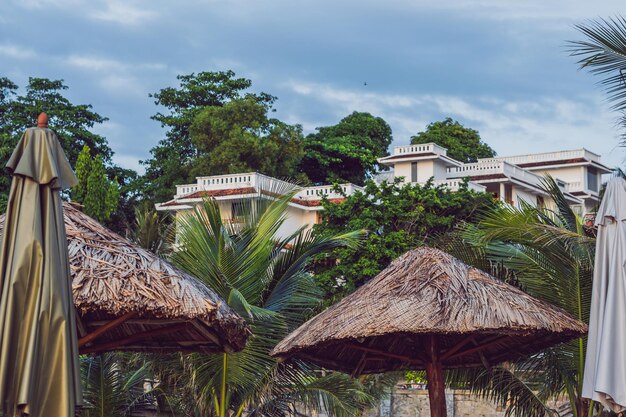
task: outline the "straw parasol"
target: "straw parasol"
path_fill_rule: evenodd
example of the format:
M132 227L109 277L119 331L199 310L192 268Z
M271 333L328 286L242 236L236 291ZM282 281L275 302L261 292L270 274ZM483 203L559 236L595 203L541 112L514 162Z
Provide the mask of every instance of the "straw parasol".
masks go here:
M583 385L582 396L600 402L607 408L616 413L623 413L626 409L626 274L624 267L626 246L626 182L623 178L613 178L608 182L602 202L596 214L597 233L594 272L589 327Z
M377 373L405 369L425 369L427 373L432 416L446 416L443 377L443 369L451 368L485 366L526 356L549 346L580 336L586 332L586 326L563 311L537 299L437 249L423 247L408 252L398 258L369 282L356 291L299 327L276 346L271 354L280 358L296 357L309 360L322 366L355 374Z
M7 222L0 248L0 411L6 417L29 415L43 416L74 417L75 406L82 404L78 364L78 347L70 284L70 272L60 191L76 184L77 180L54 133L47 126L47 116L43 112L38 118L38 127L26 129L7 163L8 170L13 174L6 215Z
M68 203L64 203L65 221L72 278L72 291L77 314L80 353L94 353L113 350L167 352L177 351L210 353L240 351L244 346L250 332L244 320L231 310L229 306L204 284L153 254L106 228ZM4 223L4 217L0 217L0 228Z

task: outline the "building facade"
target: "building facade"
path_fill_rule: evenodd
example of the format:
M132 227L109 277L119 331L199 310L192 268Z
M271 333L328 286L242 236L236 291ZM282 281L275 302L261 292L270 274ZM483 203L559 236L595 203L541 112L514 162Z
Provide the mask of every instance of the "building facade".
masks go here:
M394 147L393 154L379 159L379 163L391 169L375 177L376 182L390 181L399 177L404 183L424 184L431 179L435 185L457 191L464 179L469 179L468 187L478 192L489 192L497 199L518 207L523 202L532 206L545 206L550 207L553 203L542 186L545 175L551 175L556 181L568 202L581 217L592 212L600 200L601 176L612 171L601 163L600 155L583 149L481 159L474 163L463 163L448 157L446 149L434 143ZM247 173L197 177L196 183L179 185L172 200L156 205L157 210L174 212L178 216L182 216L205 198L213 198L219 206L224 219L236 222L242 208L241 199L268 197L295 187L292 183L253 172ZM323 196L336 203L362 189L354 184L340 184L343 193L336 192L333 185L305 187L296 187L296 194L289 204L287 218L278 233L281 238L301 227L310 227L320 221L319 213L323 208L321 201Z

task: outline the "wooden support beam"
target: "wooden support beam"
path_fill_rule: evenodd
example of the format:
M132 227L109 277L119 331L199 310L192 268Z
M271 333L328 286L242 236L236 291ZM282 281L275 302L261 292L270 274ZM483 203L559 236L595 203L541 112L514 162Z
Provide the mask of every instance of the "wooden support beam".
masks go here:
M456 353L447 359L457 359L464 356L475 353L475 352L482 351L490 347L499 343L510 336L504 335L499 335L492 338L488 339L481 344L475 346L475 347Z
M91 342L103 334L119 326L131 318L136 316L138 312L133 311L119 317L103 325L92 332L80 338L78 342L78 347L80 348Z
M346 369L346 365L335 361L329 360L325 358L320 358L310 355L299 353L298 352L297 357L317 364L324 363L328 364L334 369L343 371L347 373L351 370ZM283 359L286 360L287 358Z
M218 336L214 334L207 328L200 323L196 321L189 322L201 335L209 340L216 345L224 348L228 354L233 352L232 347L226 343L221 340Z
M360 376L363 369L367 361L366 359L367 359L368 352L363 352L354 370L351 374L352 378L358 377Z
M161 328L144 331L122 339L102 344L90 346L80 350L80 354L95 353L110 350L117 348L122 348L126 345L151 337L153 337L178 331L187 326L188 322L181 322L181 323Z
M87 328L83 322L81 316L77 313L79 312L75 311L75 316L77 331L77 335L79 339L87 335L89 333L88 332Z
M456 344L446 351L442 353L441 357L440 358L442 362L446 360L448 358L453 355L466 345L468 343L472 342L476 336L477 335L469 335Z
M359 345L354 343L348 343L345 345L355 349L360 350L364 352L372 353L388 358L396 359L404 361L410 364L418 365L422 365L425 363L418 359L412 358L407 356L396 354L389 352Z

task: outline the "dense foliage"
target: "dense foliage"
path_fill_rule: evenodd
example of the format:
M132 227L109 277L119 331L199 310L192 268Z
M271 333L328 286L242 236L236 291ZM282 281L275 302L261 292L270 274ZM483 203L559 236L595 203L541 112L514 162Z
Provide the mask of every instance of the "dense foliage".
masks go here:
M277 177L297 177L296 167L302 157L302 131L299 125L292 126L275 119L268 119L269 103L259 101L257 97L250 96L234 99L222 106L207 106L195 116L190 129L191 140L198 154L191 164L191 177L255 171Z
M426 130L411 137L411 144L417 144L433 142L447 149L447 155L454 159L466 163L471 162L475 162L480 158L487 158L494 157L496 154L492 148L481 140L479 133L473 129L465 127L458 122L446 117L443 121L433 122L427 126Z
M0 77L0 166L4 168L7 161L25 129L36 126L38 116L42 111L46 112L49 118L49 126L57 135L72 166L76 164L79 154L85 145L89 147L93 156L99 155L103 162L110 165L112 152L105 138L91 131L94 126L108 120L94 111L91 105L81 104L77 105L70 102L62 93L69 88L60 80L51 80L44 78L30 78L23 95L18 94L18 86L6 77ZM11 181L10 176L6 174L0 177L0 212L4 212Z
M317 132L309 135L305 138L304 149L305 153L301 163L301 169L314 184L327 184L335 182L349 182L359 185L363 185L367 178L379 168L377 159L388 154L388 149L393 139L391 127L381 118L373 116L369 113L353 112L335 125L317 128Z
M90 153L90 149L86 144L77 159L75 171L78 179L78 183L72 190L71 195L73 200L83 206L82 209L86 214L101 222L108 220L117 208L120 198L119 186L117 181L110 181L107 176L103 160L101 156L92 157Z
M179 248L171 257L177 265L202 280L248 322L252 331L246 347L241 352L216 355L190 355L175 357L168 363L159 360L155 365L160 387L183 401L174 401L185 415L224 417L250 415L273 417L295 414L295 405L323 410L331 416L353 416L375 400L363 383L344 374L319 372L318 368L294 361L279 362L268 353L286 335L305 320L308 314L320 301L321 294L310 272L311 257L345 245L353 246L359 233L344 233L313 236L309 231L295 230L287 238L278 238L277 231L285 221L286 211L295 191L276 189L276 194L285 196L274 200L261 199L240 201L246 208L240 223L234 224L222 218L217 202L207 200L179 221Z
M150 96L155 99L155 104L167 108L167 113L158 112L151 118L161 123L167 130L164 138L151 151L151 158L141 163L147 168L143 180L143 192L146 198L155 202L167 201L174 195L175 185L193 182L192 168L199 152L191 138L190 128L196 116L206 108L222 106L231 100L245 97L263 105L270 106L276 98L264 93L256 94L243 92L251 87L251 81L244 78L236 78L233 70L223 72L201 72L197 74L179 75L180 86L164 88Z
M423 244L432 238L452 230L455 225L462 221L475 222L480 213L492 208L497 204L490 194L473 192L464 185L459 191L453 192L441 186L436 187L430 182L423 185L415 184L403 184L398 180L392 183L384 182L378 185L372 181L368 182L363 191L346 197L344 202L337 204L328 201L324 202L323 222L315 227L316 233L324 233L364 229L370 231L364 243L357 248L349 247L336 250L332 259L319 260L315 278L324 288L327 299L339 296L351 291L378 273L395 258L410 249ZM342 261L335 262L335 258Z

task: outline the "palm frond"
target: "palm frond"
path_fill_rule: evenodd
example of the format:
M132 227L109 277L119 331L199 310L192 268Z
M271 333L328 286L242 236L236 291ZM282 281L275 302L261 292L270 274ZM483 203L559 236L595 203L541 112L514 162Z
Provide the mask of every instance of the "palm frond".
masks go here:
M617 110L626 110L626 54L626 21L621 15L614 18L593 20L583 24L575 25L576 29L587 38L581 41L569 41L569 51L571 55L579 58L578 63L581 69L588 69L591 73L604 76L600 83L604 86L610 101L614 102L613 108Z

